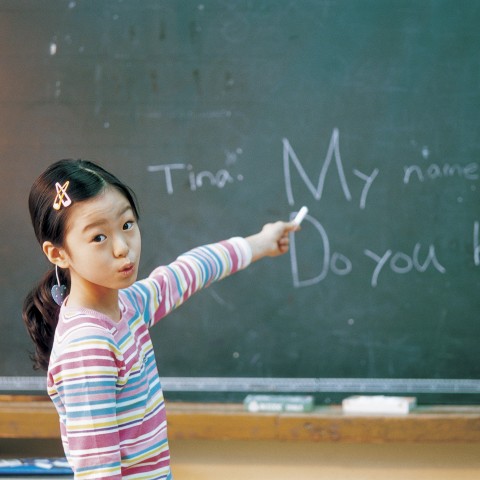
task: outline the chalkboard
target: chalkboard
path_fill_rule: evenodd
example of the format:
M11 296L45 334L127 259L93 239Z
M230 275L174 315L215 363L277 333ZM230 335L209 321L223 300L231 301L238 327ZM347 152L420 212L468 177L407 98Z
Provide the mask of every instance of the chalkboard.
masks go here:
M325 403L352 392L409 392L437 401L471 402L480 400L480 210L480 29L480 4L474 0L409 1L339 0L182 1L6 0L0 1L0 132L2 243L0 371L2 389L43 388L44 377L32 371L28 355L32 348L21 321L21 303L26 292L48 267L34 238L25 203L31 184L48 163L61 158L84 158L99 162L130 184L140 197L143 243L141 277L193 246L233 236L253 234L267 221L287 218L306 204L310 211L287 256L260 262L198 294L152 331L157 359L167 396L229 394L251 391L309 391Z

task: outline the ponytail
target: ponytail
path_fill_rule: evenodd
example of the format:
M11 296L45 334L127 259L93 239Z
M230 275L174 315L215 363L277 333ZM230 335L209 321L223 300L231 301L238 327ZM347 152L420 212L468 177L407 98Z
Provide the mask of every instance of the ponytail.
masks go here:
M46 371L48 368L50 356L53 344L55 329L58 322L58 318L60 306L56 304L51 295L51 288L56 282L55 269L50 269L44 276L38 284L29 293L26 297L23 306L22 316L28 332L35 346L35 352L30 356L35 370L41 369ZM68 279L62 270L58 270L62 284L69 284Z

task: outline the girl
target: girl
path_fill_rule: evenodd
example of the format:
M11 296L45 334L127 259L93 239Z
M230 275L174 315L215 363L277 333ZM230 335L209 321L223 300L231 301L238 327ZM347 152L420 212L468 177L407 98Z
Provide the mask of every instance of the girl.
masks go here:
M289 250L288 233L299 228L293 223L278 222L265 225L259 233L245 238L236 238L190 250L169 265L156 268L147 279L136 281L141 248L137 206L134 193L114 176L95 164L87 161L62 160L50 166L35 182L29 195L29 208L35 233L45 255L54 266L25 299L23 317L35 347L34 366L47 370L48 392L59 414L63 445L76 479L172 479L164 399L148 329L197 291L265 256L278 256Z

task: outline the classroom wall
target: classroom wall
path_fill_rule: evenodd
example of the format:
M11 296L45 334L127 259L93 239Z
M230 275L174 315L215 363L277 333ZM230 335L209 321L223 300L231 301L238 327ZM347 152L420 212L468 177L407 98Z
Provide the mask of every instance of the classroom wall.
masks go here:
M350 444L254 441L204 441L171 440L173 469L175 480L285 480L317 480L321 479L336 480L478 480L480 476L480 444L420 444L416 443L388 444ZM0 456L35 455L62 455L60 441L32 441L0 439Z

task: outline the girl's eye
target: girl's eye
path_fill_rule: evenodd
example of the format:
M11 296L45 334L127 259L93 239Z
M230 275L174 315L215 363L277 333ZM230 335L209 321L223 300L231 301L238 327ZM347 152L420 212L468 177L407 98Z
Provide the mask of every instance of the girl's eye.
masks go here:
M93 238L93 242L98 243L99 243L103 242L106 238L107 237L103 234L99 234Z
M127 221L123 226L123 230L129 230L133 228L134 222L132 221Z

